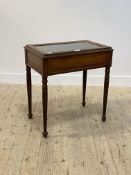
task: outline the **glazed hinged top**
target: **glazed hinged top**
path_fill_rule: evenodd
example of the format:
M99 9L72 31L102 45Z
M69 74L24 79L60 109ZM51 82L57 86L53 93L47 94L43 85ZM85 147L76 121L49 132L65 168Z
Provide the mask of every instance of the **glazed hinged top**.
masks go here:
M35 51L45 58L60 56L69 55L81 54L93 52L100 52L106 50L104 51L112 50L112 48L108 46L101 44L86 40L82 40L80 41L75 41L65 42L47 43L43 44L27 45L26 48L31 50L34 51Z

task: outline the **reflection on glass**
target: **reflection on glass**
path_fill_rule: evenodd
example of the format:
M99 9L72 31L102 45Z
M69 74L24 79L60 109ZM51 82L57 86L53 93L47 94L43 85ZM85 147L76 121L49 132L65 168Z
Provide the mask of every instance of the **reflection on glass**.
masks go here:
M37 46L35 47L41 51L43 51L48 54L55 53L67 52L74 51L87 50L92 49L96 49L101 48L100 46L86 42L75 42L77 43L73 42L75 43L67 43L59 44L43 45Z

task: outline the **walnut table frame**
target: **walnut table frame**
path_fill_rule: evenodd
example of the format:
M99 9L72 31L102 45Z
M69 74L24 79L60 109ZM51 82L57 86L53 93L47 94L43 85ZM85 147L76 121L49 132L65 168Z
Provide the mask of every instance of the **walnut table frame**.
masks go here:
M32 68L36 71L42 75L42 93L43 115L43 125L44 129L43 136L47 137L48 134L47 129L47 113L48 95L48 91L47 80L48 76L55 75L55 74L72 72L77 71L83 71L83 94L82 105L85 106L86 83L87 77L87 70L89 69L93 69L105 67L105 81L104 85L103 104L103 108L102 121L106 121L106 112L108 92L110 72L110 68L112 64L112 56L113 50L111 47L107 46L101 44L86 40L81 40L83 41L75 41L56 43L52 43L32 45L26 45L25 48L25 55L26 71L27 83L28 105L28 112L29 110L28 116L31 120L32 116L32 96L31 73L31 68Z

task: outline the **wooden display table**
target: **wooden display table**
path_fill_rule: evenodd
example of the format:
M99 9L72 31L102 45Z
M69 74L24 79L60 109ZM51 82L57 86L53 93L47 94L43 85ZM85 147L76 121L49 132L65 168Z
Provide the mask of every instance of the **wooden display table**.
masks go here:
M102 120L105 121L106 119L106 110L108 93L110 68L112 63L112 56L113 50L111 47L85 40L81 41L75 41L59 43L51 43L45 44L29 45L25 46L25 58L27 77L27 81L28 103L28 108L29 112L28 114L29 118L32 118L32 99L31 76L31 68L33 69L42 75L42 91L43 113L43 124L44 128L43 137L47 137L48 134L47 129L47 113L48 93L47 78L52 75L77 71L83 71L83 99L82 103L84 107L85 105L86 82L87 76L87 70L89 69L93 69L105 67L105 81L104 85L103 106L103 111Z

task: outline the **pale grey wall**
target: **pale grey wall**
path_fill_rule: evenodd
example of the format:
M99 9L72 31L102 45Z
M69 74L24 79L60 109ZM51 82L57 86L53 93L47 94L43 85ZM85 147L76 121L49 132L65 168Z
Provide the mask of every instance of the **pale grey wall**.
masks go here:
M31 43L38 43L58 41L62 41L83 39L87 39L99 42L104 44L111 45L115 49L114 53L113 62L113 66L111 74L112 81L116 85L131 85L131 53L130 55L131 45L131 0L100 0L102 1L94 0L0 0L0 82L17 82L15 83L23 82L23 76L25 72L24 61L24 51L22 47L26 44ZM91 85L96 82L96 77L101 77L104 71L102 70L98 70L96 71L90 71L90 76L94 78L90 80ZM78 71L77 73L68 75L68 78L75 74L76 81L80 74ZM61 80L61 76L59 76L56 81ZM68 80L70 83L72 82ZM36 79L37 82L37 76Z

